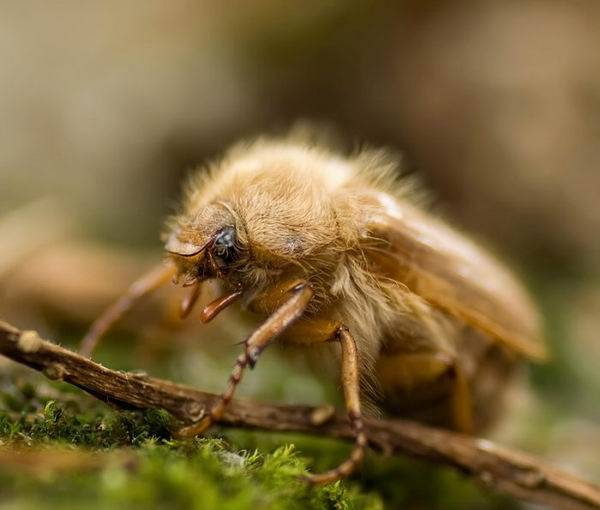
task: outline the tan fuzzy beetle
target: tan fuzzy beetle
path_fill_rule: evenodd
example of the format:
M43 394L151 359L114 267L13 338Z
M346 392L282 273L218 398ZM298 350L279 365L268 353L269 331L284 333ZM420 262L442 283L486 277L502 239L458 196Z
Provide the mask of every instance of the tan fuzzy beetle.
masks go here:
M522 288L505 268L468 239L425 211L411 198L414 189L398 176L395 163L381 151L362 151L349 158L292 136L278 139L261 139L231 148L220 161L197 173L189 184L181 213L168 222L166 263L134 283L127 293L95 322L82 344L82 353L89 356L103 333L141 297L173 278L189 288L182 302L182 316L186 316L197 301L203 281L220 279L225 294L202 311L205 323L236 301L265 320L246 340L221 399L198 423L179 431L184 438L200 434L221 417L247 366L253 367L262 351L275 340L322 350L339 362L346 408L357 438L351 456L334 470L308 478L315 483L326 483L348 475L361 462L367 442L362 423L361 401L369 400L392 414L404 414L467 432L483 428L519 358L542 360L546 354L535 309Z

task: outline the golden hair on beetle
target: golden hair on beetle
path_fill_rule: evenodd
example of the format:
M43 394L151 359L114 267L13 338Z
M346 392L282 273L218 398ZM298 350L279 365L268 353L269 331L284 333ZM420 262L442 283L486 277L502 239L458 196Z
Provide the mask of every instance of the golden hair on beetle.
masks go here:
M179 432L184 437L199 434L220 418L248 366L253 367L263 349L274 341L308 347L325 346L330 357L339 364L347 410L356 434L356 445L349 459L332 471L308 478L315 483L329 482L349 474L361 460L367 440L363 431L361 405L371 400L388 412L405 414L468 432L482 427L490 418L484 404L500 394L519 357L542 359L545 355L535 309L522 288L501 264L466 237L423 210L416 198L420 194L411 181L400 176L395 160L382 151L364 150L347 157L299 136L263 138L233 146L221 159L196 172L188 183L180 212L168 220L165 235L167 263L138 282L92 326L81 350L89 355L102 334L139 298L173 277L190 288L182 303L182 317L193 308L204 280L220 279L225 294L202 311L202 319L207 322L236 301L266 321L248 337L220 402L199 422Z

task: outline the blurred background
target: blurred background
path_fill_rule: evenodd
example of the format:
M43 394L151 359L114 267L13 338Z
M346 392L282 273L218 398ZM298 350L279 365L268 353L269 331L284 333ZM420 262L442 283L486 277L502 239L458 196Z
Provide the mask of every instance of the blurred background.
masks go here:
M495 433L499 440L539 454L590 479L600 478L600 454L589 445L600 445L600 95L600 4L593 0L418 0L380 3L327 0L303 2L158 2L59 2L50 7L27 1L0 3L0 317L25 328L38 328L50 337L76 339L102 308L162 254L159 236L163 220L177 202L181 180L195 166L215 156L238 138L284 130L300 118L332 125L349 147L364 142L401 152L407 170L418 173L435 198L436 208L501 255L522 275L542 307L554 360L529 372L531 391L515 391L508 417ZM227 319L201 333L196 324L174 325L174 311L160 307L160 320L148 321L149 304L127 321L131 332L143 330L143 342L114 341L99 359L127 368L142 368L208 389L220 389L240 327ZM245 394L318 402L325 392L313 378L299 375L284 387L266 390L272 373L284 370L277 361L266 362L265 375L253 374ZM208 339L235 336L226 346Z

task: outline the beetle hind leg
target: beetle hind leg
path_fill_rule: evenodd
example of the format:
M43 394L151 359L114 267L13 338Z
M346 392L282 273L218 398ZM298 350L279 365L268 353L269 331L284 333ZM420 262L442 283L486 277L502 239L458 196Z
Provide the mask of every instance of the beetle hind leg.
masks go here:
M471 391L467 377L461 363L453 356L436 352L385 354L379 358L376 369L383 387L392 392L400 391L401 393L417 391L422 385L426 385L445 377L449 379L449 410L451 423L456 430L465 433L472 433L474 428Z
M455 359L450 368L450 372L452 376L451 399L451 410L454 427L459 431L468 434L472 434L474 430L473 403L471 396L471 392L467 378L461 365Z

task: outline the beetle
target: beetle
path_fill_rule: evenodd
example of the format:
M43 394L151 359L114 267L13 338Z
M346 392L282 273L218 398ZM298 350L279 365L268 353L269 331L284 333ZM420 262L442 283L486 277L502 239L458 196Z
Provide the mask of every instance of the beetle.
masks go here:
M327 483L349 475L362 460L367 443L361 409L366 401L394 414L408 414L466 432L481 429L486 420L482 403L495 401L520 359L543 360L547 356L536 309L521 285L505 266L459 231L424 209L410 180L400 175L395 160L382 150L363 150L347 156L295 136L263 138L233 146L221 159L194 173L186 188L180 212L169 219L164 236L166 262L142 277L92 325L82 344L81 352L90 356L100 337L138 300L173 278L187 289L181 305L182 318L188 315L196 303L203 283L210 279L220 280L224 294L203 309L200 317L205 323L236 302L265 321L247 337L220 401L197 422L179 431L181 438L201 434L222 416L247 367L253 368L266 347L275 341L301 345L339 363L346 409L355 434L355 444L349 458L327 473L309 475L310 482Z

